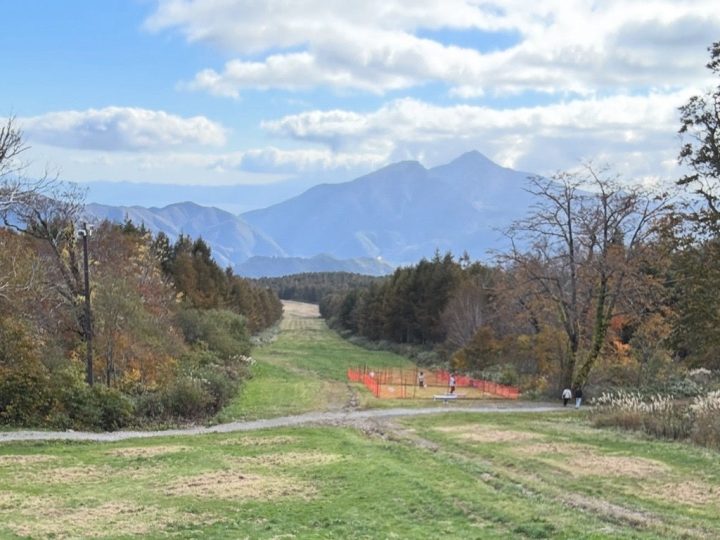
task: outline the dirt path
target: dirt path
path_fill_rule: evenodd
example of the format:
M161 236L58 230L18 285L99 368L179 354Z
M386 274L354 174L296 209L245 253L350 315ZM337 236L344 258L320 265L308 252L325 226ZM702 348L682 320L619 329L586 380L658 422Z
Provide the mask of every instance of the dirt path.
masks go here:
M293 416L242 422L234 422L207 427L194 427L156 431L122 431L102 433L67 431L62 432L42 431L28 431L0 432L0 443L5 442L50 440L107 442L121 441L131 439L208 434L258 430L271 428L320 424L352 424L360 420L391 418L455 412L492 413L530 412L538 413L561 410L561 406L529 404L514 402L505 402L491 405L470 407L440 406L432 408L407 409L403 408L344 412L316 412Z

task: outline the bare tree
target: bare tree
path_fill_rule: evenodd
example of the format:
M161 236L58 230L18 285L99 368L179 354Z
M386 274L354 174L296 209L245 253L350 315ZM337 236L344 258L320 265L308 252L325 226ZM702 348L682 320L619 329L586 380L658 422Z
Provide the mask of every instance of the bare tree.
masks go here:
M700 224L716 235L720 230L720 85L704 94L691 97L687 103L680 108L681 120L680 136L684 139L678 161L688 166L691 172L678 181L679 185L689 187L704 200L705 206L697 211L689 214L690 219ZM715 75L720 75L720 40L709 47L712 60L705 66Z
M504 257L527 281L522 285L553 308L556 320L552 322L560 325L566 338L566 358L561 359L561 385L583 385L602 351L611 321L625 297L631 297L627 289L637 280L642 279L640 263L650 246L650 241L655 232L654 224L672 208L665 194L654 195L638 186L621 186L615 176L587 165L581 172L562 172L549 179L538 177L531 178L528 191L537 197L528 217L513 224L507 232L515 247Z
M13 118L9 118L0 131L0 221L7 228L30 236L40 241L46 248L40 253L47 261L45 275L49 277L48 287L57 293L66 305L70 307L77 325L75 330L86 343L89 338L90 327L83 308L85 295L75 228L82 215L85 192L76 185L61 182L55 177L45 174L39 178L30 178L25 175L27 164L21 160L21 156L28 148L24 143L22 133ZM3 285L3 275L0 273L0 289Z
M31 195L39 193L55 182L47 173L40 178L30 179L24 174L28 164L20 158L30 148L24 143L22 131L17 127L14 117L9 117L4 125L0 126L0 217L6 217L16 203L21 202Z
M441 316L441 320L446 333L446 344L450 346L452 350L459 350L466 346L472 339L480 327L487 323L488 318L490 289L489 285L480 277L476 277L475 279L462 283L454 292Z

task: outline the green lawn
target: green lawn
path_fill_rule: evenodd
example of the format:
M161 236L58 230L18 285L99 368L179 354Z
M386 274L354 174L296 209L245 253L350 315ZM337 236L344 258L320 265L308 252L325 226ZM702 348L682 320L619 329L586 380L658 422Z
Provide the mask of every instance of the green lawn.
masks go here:
M363 407L376 407L399 406L398 402L374 399L361 385L348 384L346 374L348 368L367 364L374 367L415 367L408 359L389 352L369 351L349 343L327 328L326 323L304 305L290 302L286 306L280 334L276 341L255 350L253 354L257 364L253 367L253 378L245 383L238 398L217 416L220 421L263 418L293 414L311 411L339 409L348 404L354 394Z
M473 413L455 409L444 414L344 425L279 428L248 432L141 439L112 443L0 443L0 538L151 538L452 539L615 539L720 538L720 461L717 453L685 444L648 440L639 434L592 428L582 412L567 410L551 413ZM255 375L236 404L224 414L232 418L273 416L342 405L348 397L344 368L359 363L401 365L405 359L355 348L333 335L317 318L287 317L279 340L257 352Z
M459 412L406 419L389 424L336 427L310 427L97 444L63 443L5 443L0 446L0 537L215 538L461 538L720 538L720 466L716 454L682 444L647 441L635 435L591 428L575 412L482 414Z

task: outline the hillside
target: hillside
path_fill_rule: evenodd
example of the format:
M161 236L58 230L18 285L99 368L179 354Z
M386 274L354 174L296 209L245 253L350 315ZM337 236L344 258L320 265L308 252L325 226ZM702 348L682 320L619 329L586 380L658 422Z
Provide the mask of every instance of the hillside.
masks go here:
M222 266L236 266L254 255L273 256L280 256L285 253L274 241L245 222L242 218L217 208L205 207L189 202L171 204L163 208L145 208L138 206L111 206L96 204L90 204L85 207L88 215L100 220L105 219L116 222L121 222L128 218L138 225L143 224L154 233L162 231L173 240L182 233L195 238L202 237L210 246L215 260Z
M242 214L243 219L272 238L291 256L307 257L323 252L339 258L368 257L381 257L396 264L412 263L423 257L431 257L436 250L443 252L449 250L457 254L467 251L475 258L485 257L488 249L501 247L501 236L495 229L506 225L524 213L529 204L529 197L523 189L528 174L500 167L477 152L470 152L443 166L427 169L417 162L411 161L394 164L350 182L315 186L303 194L271 207Z
M377 275L387 274L394 266L413 264L423 257L430 258L437 251L450 251L457 255L467 251L473 259L487 259L489 250L504 248L504 240L500 230L525 213L531 202L529 194L523 190L529 174L501 167L478 152L469 152L444 165L428 169L414 161L396 163L349 182L316 185L299 195L274 205L237 216L220 209L189 202L176 203L162 208L89 204L87 210L91 217L121 222L128 217L138 224L143 223L153 232L163 231L173 239L182 233L206 240L219 264L231 267L240 274L253 277L286 275L290 273L322 271L345 271ZM232 206L240 203L229 197L224 204Z

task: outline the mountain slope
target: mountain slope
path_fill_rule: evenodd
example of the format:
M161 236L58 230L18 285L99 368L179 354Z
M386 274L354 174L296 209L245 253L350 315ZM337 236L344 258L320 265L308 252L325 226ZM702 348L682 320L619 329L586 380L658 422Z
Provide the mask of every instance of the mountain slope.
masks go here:
M437 250L450 250L457 254L467 250L472 257L483 257L488 249L501 247L500 235L492 229L505 226L525 212L530 199L523 189L528 174L500 167L477 152L470 152L448 164L428 170L418 163L410 161L394 164L350 182L316 186L298 196L265 209L248 212L242 215L246 221L271 236L289 255L307 257L323 252L339 258L378 257L400 264L416 262L421 257L429 257Z
M190 202L173 204L162 208L145 208L137 206L113 206L90 204L85 207L87 215L98 219L107 219L114 222L122 222L127 218L139 225L144 223L147 228L155 233L162 231L174 241L181 233L194 238L202 237L212 249L213 256L219 265L234 267L254 255L281 256L285 253L275 242L264 234L256 230L239 217L219 209L200 206Z

